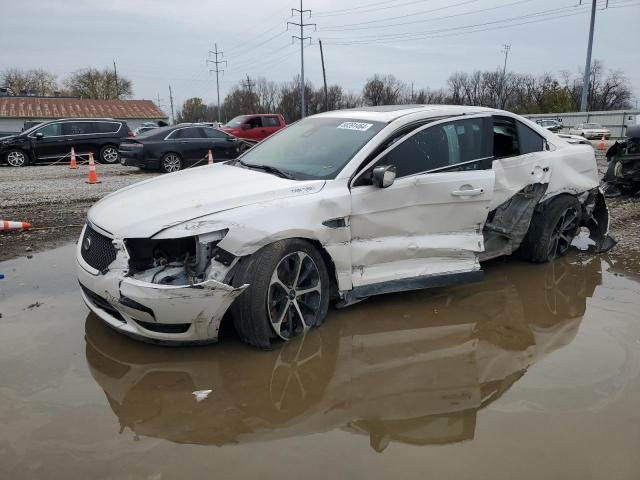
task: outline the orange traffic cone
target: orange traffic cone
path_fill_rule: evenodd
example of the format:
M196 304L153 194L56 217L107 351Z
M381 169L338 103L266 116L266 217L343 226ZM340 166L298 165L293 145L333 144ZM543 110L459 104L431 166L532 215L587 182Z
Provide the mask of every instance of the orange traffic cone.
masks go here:
M74 148L75 147L71 147L71 158L69 168L72 169L76 169L78 168L77 163L76 156Z
M208 165L212 165L214 164L212 151L210 148L208 151Z
M598 148L599 150L604 151L606 147L605 138L605 136L603 135L600 142L599 141Z
M93 157L93 153L90 152L88 155L89 155L89 164L88 181L85 183L92 184L102 183L98 181L98 180Z
M19 222L15 221L1 220L2 227L0 230L4 232L14 230L25 230L30 229L32 225L27 222Z

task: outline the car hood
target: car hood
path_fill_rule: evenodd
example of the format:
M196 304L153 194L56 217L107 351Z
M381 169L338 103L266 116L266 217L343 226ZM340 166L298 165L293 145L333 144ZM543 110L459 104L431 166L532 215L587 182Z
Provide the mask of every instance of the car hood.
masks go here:
M12 140L16 138L18 136L16 135L10 135L6 136L0 137L0 142Z
M93 224L119 238L148 238L167 228L204 216L239 207L289 197L317 193L325 185L325 180L296 181L282 178L259 171L220 164L195 168L158 177L127 187L109 195L94 205L89 211L88 220Z

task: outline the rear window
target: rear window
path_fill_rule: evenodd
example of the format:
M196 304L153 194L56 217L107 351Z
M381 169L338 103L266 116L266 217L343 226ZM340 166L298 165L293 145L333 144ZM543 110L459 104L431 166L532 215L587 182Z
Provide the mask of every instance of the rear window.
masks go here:
M94 129L96 133L117 133L120 128L120 124L115 122L94 122Z
M520 150L520 154L525 154L544 150L544 138L538 134L529 127L518 121L517 126Z
M263 117L263 126L268 127L276 127L280 126L279 118L275 117Z

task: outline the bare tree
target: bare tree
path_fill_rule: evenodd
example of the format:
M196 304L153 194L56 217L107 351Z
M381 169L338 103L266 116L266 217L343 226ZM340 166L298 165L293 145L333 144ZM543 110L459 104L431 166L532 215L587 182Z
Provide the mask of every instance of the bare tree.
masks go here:
M14 95L29 94L42 96L51 95L59 89L55 75L42 69L32 69L27 71L15 68L7 69L2 73L0 83L9 89L10 93Z
M382 75L376 74L368 80L363 87L362 94L363 100L366 105L374 106L383 105L391 105L400 103L407 95L408 86L393 75Z
M100 70L92 68L87 68L76 71L66 78L64 83L71 95L77 96L83 98L106 100L131 97L132 93L132 82L128 79L118 74L116 83L116 73L109 69Z

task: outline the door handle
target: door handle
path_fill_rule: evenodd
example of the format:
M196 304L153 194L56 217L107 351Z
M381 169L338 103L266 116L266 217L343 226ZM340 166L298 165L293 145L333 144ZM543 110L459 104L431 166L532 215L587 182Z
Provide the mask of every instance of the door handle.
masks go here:
M455 190L450 193L454 196L463 197L469 197L476 196L480 195L484 193L484 189L482 188L474 188L476 189L459 190Z

